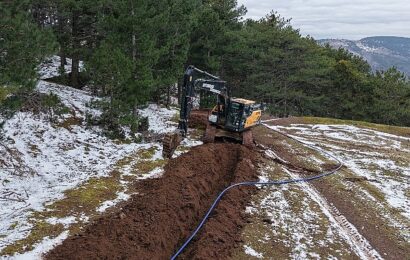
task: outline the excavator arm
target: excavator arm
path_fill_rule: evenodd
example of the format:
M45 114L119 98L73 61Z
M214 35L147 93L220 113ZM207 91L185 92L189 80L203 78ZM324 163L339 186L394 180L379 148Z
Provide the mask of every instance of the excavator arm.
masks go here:
M216 76L190 65L185 71L182 89L182 96L179 120L177 131L174 133L170 133L165 136L163 142L163 156L166 158L170 158L181 141L186 137L188 129L188 123L191 110L198 90L203 90L227 97L228 93L227 92L226 82L221 80Z

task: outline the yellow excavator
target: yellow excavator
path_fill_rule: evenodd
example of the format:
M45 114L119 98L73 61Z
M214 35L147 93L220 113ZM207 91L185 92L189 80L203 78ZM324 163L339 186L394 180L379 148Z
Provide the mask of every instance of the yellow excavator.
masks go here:
M183 94L181 102L179 122L177 130L172 133L166 134L163 140L163 158L170 158L182 140L187 134L190 113L198 90L204 90L216 94L217 103L211 111L208 117L208 124L205 132L204 143L214 142L215 138L232 139L245 145L249 146L253 146L253 138L251 128L260 124L261 117L262 113L261 106L254 101L240 98L231 98L225 81L216 76L190 65L185 71L182 88Z

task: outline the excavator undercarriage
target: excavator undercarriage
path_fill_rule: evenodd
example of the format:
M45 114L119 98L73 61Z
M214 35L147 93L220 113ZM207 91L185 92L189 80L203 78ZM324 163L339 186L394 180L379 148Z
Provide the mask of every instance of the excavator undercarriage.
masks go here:
M239 133L237 132L233 132L222 129L216 126L208 123L203 140L204 143L212 143L216 141L217 140L221 140L224 142L237 142L249 147L253 145L253 139L252 130L250 129L244 131Z

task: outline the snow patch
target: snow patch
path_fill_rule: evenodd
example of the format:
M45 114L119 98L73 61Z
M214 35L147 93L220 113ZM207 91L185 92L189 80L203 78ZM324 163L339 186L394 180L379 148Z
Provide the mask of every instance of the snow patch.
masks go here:
M410 220L410 200L406 194L410 187L410 183L408 180L410 176L410 166L408 161L403 163L401 160L391 156L391 151L399 151L405 157L410 158L410 153L409 144L410 138L391 134L369 129L348 125L312 125L294 124L289 126L285 126L265 125L268 127L275 130L290 132L292 136L306 143L311 144L318 143L320 147L340 160L350 170L359 177L363 177L372 181L369 185L376 187L384 196L388 205L398 210L406 219ZM387 218L391 225L396 226L400 226L394 219ZM369 199L375 200L370 194Z
M59 244L68 237L69 231L65 231L55 238L50 238L48 237L44 238L42 242L35 245L33 250L29 252L21 254L17 254L12 257L12 259L17 260L40 260L43 253L49 251Z
M248 245L244 245L244 249L246 254L257 258L260 259L264 258L262 257L264 256L260 253L259 253L249 246Z
M172 117L176 115L176 110L174 109L169 109L153 104L149 104L148 107L142 110L139 110L139 115L146 117L148 117L149 123L149 128L148 130L153 132L156 133L165 133L170 132L176 130L177 124L177 123L170 121Z
M61 59L59 56L55 55L46 60L43 64L41 64L38 70L40 78L41 79L46 79L58 76L60 75L60 63ZM67 73L71 73L72 59L68 58L67 57L66 62L66 63L64 67L64 72ZM79 68L80 66L80 71L84 69L84 62L80 60Z
M116 199L103 202L101 206L97 208L97 212L99 212L101 213L105 211L109 208L116 205L117 204L122 201L125 201L129 199L130 197L130 195L123 192L119 192L117 193L117 197Z

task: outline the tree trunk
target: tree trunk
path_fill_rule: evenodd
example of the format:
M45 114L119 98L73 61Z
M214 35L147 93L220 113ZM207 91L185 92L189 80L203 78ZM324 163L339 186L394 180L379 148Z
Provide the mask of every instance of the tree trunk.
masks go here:
M65 72L65 65L67 64L66 59L65 50L64 52L63 48L61 48L60 53L60 72L63 73Z
M133 27L132 34L132 58L135 63L136 59L137 49L136 46L136 35ZM134 19L135 14L134 7L132 3L131 6L131 14ZM134 28L134 25L133 26Z
M167 97L166 102L166 106L169 110L170 105L170 101L171 89L171 85L168 85L167 88Z
M65 65L67 64L66 59L66 44L61 42L60 43L61 46L60 51L60 70L61 74L65 73ZM64 33L64 23L66 22L60 13L59 11L57 17L58 29L58 33L59 35L63 35Z
M79 59L77 55L73 55L71 70L71 83L72 87L78 88L79 86Z
M109 118L110 122L113 122L114 118L114 103L113 105L114 99L114 95L112 87L110 89L110 114Z
M284 87L285 92L284 107L284 117L288 117L288 109L287 105L289 104L287 104L288 98L288 89L286 81L285 82L285 89Z
M72 58L71 75L71 86L77 88L79 87L79 54L80 44L78 34L79 36L79 29L78 22L79 16L78 12L73 12L72 23L72 30L73 50Z
M181 84L179 83L177 83L177 93L178 105L182 104L181 103Z

